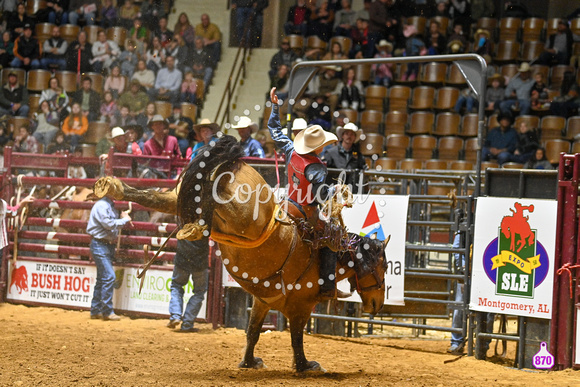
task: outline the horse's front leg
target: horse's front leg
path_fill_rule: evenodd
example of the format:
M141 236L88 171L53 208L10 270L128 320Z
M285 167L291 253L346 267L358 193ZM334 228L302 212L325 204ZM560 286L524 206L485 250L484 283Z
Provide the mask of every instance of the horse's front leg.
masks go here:
M310 317L310 312L306 315L300 315L289 318L290 325L292 346L294 353L294 365L297 372L314 371L319 371L326 372L317 361L308 361L305 356L304 352L303 343L304 328L309 317Z
M261 358L254 357L254 350L255 346L258 342L264 320L270 310L269 306L258 299L255 296L253 300L253 305L247 330L247 343L243 360L239 364L239 368L250 368L259 369L265 367Z

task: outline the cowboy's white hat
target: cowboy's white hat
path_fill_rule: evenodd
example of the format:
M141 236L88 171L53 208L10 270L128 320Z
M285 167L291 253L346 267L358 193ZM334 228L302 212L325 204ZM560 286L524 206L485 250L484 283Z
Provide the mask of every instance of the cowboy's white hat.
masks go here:
M124 130L120 127L116 127L112 129L111 134L111 138L114 138L125 135L125 134Z
M258 125L254 122L248 117L247 116L243 116L239 119L238 123L231 126L234 129L238 129L250 127L252 133L256 133L258 130Z
M294 148L297 153L302 155L310 153L322 148L330 144L339 141L334 133L327 132L319 125L313 125L299 132L296 136L294 142Z
M359 141L361 135L363 131L357 127L354 123L350 122L346 124L345 123L344 127L338 127L337 130L337 137L342 140L343 133L348 130L354 132L356 136L356 140L354 141Z

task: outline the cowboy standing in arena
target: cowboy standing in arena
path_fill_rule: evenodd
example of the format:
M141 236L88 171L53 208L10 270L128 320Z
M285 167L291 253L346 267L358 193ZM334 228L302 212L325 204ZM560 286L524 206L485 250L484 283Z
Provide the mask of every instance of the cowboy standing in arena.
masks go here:
M272 109L268 124L269 131L276 145L286 155L286 165L288 180L288 188L287 199L298 208L305 217L312 225L316 225L320 222L318 204L324 203L329 195L328 187L325 183L327 172L326 166L322 162L318 155L326 146L337 141L336 135L325 131L318 125L312 125L303 130L296 135L294 142L284 135L280 124L278 98L276 94L276 88L272 88L270 94ZM323 247L319 249L320 259L320 294L323 299L343 298L350 296L336 288L335 278L337 258L335 253L327 247Z
M95 203L91 211L87 227L87 233L92 237L90 245L90 251L97 268L97 278L92 299L90 315L91 319L102 319L106 321L117 321L121 318L114 313L112 300L115 275L113 264L116 243L119 230L126 224L132 220L127 211L121 212L120 217L118 212L114 207L112 199L105 197Z

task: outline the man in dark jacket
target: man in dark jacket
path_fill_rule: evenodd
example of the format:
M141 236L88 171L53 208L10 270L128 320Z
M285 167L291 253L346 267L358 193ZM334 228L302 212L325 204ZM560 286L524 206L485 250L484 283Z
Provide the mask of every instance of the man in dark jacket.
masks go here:
M82 83L82 88L71 95L72 103L76 102L81 105L81 109L83 113L87 118L89 122L97 120L99 116L100 112L101 99L100 95L96 91L92 90L92 81L90 77L84 77Z
M281 47L279 51L272 57L270 64L270 69L269 73L270 79L273 79L277 72L280 65L286 65L289 69L292 68L292 64L298 59L298 56L290 46L290 41L286 37L281 40Z
M15 40L13 52L14 52L14 58L11 63L12 67L28 69L38 69L40 66L40 48L38 40L32 36L32 26L29 24L25 24L23 34Z
M369 11L369 26L368 30L369 50L374 50L376 46L382 38L387 40L389 29L397 24L397 19L392 19L389 15L389 8L392 4L392 0L376 0L375 2L371 3ZM369 51L367 58L374 56L374 51L371 56Z
M328 168L334 168L346 170L356 170L363 171L366 167L364 156L360 152L359 141L362 131L353 123L348 123L343 127L337 128L337 136L340 140L339 144L328 149L324 154L323 161L326 161ZM351 185L353 194L358 192L358 173L347 173L346 176L342 176L334 175L332 181L337 182L339 177L344 179L343 183Z
M210 83L213 75L213 69L211 65L211 62L208 51L205 49L204 44L203 38L199 37L195 37L195 46L190 55L191 64L193 71L194 76L197 78L202 78L204 82L205 88L205 92L207 92Z
M41 66L46 69L51 65L57 65L60 70L64 70L66 66L65 54L68 46L68 44L60 35L60 30L58 26L54 26L52 29L51 38L46 40L43 45L43 57L41 60Z
M10 114L10 115L27 117L29 112L29 107L26 103L28 102L28 94L27 89L23 86L18 84L18 78L16 73L10 72L8 77L8 81L2 88L0 95L0 115L5 115Z
M288 14L286 23L284 25L284 30L286 35L295 34L306 36L308 24L309 19L310 20L312 11L306 5L306 0L297 0L295 5L290 8Z
M180 332L186 333L191 332L195 332L199 329L193 327L196 318L201 308L208 286L208 261L209 251L208 238L203 238L197 241L178 240L171 285L171 297L169 305L170 320L166 327L175 328L181 323ZM183 308L184 286L189 282L190 276L193 283L193 293L186 306L184 312Z
M86 32L82 31L78 33L78 38L69 45L65 54L67 66L66 65L68 71L78 72L83 73L92 71L92 67L91 63L92 57L92 45L87 40Z
M546 50L540 54L537 64L550 65L555 61L558 64L569 64L570 56L572 52L572 48L574 41L573 35L567 23L563 18L558 23L557 32L549 36L549 37L546 43Z

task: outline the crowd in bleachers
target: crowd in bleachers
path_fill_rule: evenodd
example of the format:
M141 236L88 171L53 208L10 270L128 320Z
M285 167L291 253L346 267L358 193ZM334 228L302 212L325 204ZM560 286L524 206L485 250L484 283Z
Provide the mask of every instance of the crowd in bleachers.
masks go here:
M547 19L533 16L523 2L507 3L505 9L494 9L494 2L485 0L422 0L398 1L386 0L364 1L364 9L352 9L350 0L318 1L297 0L290 10L284 26L286 35L282 38L279 51L272 59L269 73L271 84L283 99L287 96L289 68L299 61L473 53L482 54L487 64L488 89L484 97L489 136L493 128L501 128L497 115L505 116L513 141L506 147L496 148L489 137L483 145L492 151L484 155L485 166L501 164L505 167L521 167L528 161L535 165L558 164L560 151L579 151L580 145L577 126L580 102L578 59L580 52L580 19L575 12L564 18ZM413 159L415 166L430 166L424 162L432 159L461 162L453 167L474 169L477 130L477 96L469 88L459 69L452 62L398 64L327 66L310 82L303 101L297 101L292 110L295 115L335 132L343 117L364 129L361 152L376 159L384 155L399 167L404 159ZM534 164L537 156L550 162Z
M197 15L199 22L194 24L185 13L180 13L172 30L168 24L168 14L173 2L160 0L118 0L57 0L46 1L28 0L27 2L5 1L1 2L0 45L1 84L0 97L0 122L3 127L0 136L0 147L12 144L18 152L41 153L71 151L81 148L85 155L94 155L97 143L105 137L108 142L103 149L105 154L113 143L110 132L112 128L138 126L134 140L144 151L146 142L154 136L150 123L158 114L169 121L169 134L182 142L177 155L182 156L195 137L193 125L197 118L197 110L203 103L221 54L221 32L207 14Z

